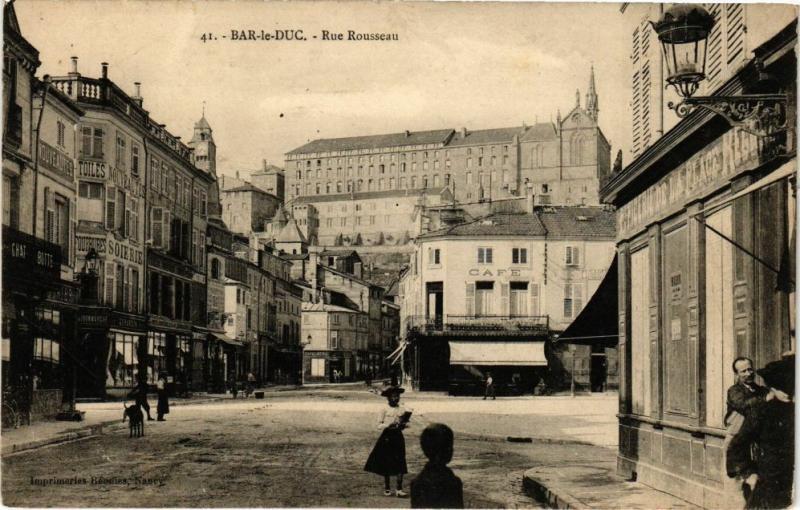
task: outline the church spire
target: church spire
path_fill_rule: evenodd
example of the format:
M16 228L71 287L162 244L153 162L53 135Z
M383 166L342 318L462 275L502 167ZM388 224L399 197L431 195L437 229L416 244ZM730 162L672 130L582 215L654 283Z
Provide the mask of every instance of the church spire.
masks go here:
M594 70L592 64L590 74L589 88L586 95L586 109L589 116L596 122L598 118L599 106L598 101L598 97L596 93Z

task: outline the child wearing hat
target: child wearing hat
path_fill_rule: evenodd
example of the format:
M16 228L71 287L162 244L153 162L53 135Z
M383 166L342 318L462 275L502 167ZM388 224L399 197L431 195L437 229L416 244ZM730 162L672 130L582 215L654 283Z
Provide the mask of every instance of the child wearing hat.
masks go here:
M405 390L397 386L389 386L380 395L387 398L387 406L382 410L378 424L378 427L382 432L367 460L363 470L384 476L384 496L392 496L390 477L397 476L395 496L400 497L406 497L407 493L403 489L403 476L407 473L407 469L404 437L402 431L406 426L411 414L410 410L400 405L400 395Z
M423 452L429 460L417 477L411 483L411 508L464 508L462 482L447 465L452 460L453 452L454 435L452 430L444 424L434 423L425 428L420 437L420 441Z

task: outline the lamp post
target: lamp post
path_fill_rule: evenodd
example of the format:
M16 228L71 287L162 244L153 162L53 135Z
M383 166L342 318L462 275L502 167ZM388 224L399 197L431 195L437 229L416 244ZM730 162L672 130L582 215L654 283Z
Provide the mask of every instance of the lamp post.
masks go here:
M667 86L672 86L683 99L678 103L669 102L668 107L674 110L679 117L684 118L698 108L706 109L723 117L733 126L760 137L771 137L787 129L785 112L787 104L787 94L778 93L702 96L694 96L705 77L708 38L715 24L714 16L699 4L677 4L664 11L657 22L651 22L661 44L665 61ZM767 77L762 71L762 63L756 59L754 65L761 83L768 83Z
M94 248L90 248L85 257L85 264L78 276L80 283L80 301L81 305L96 305L98 300L97 284L98 272L99 256ZM58 414L57 418L60 420L77 421L83 421L84 412L76 410L77 378L77 365L78 361L77 350L77 345L73 345L71 351L72 364L71 371L71 389L69 409Z

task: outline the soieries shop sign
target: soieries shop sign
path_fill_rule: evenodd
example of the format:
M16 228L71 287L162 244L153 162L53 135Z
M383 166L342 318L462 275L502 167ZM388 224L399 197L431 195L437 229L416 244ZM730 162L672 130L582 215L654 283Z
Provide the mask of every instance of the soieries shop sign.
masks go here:
M78 252L83 253L87 253L92 247L100 256L105 255L106 259L112 257L118 260L140 265L144 263L143 256L143 250L130 244L128 241L119 241L113 238L107 238L95 236L79 235L76 238L76 247Z

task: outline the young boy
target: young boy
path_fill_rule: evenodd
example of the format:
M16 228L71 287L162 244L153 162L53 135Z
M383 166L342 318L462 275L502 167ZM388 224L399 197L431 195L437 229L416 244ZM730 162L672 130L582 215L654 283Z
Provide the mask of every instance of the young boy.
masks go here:
M427 426L423 431L420 437L420 442L424 453L429 460L421 472L411 483L411 508L464 508L462 482L447 465L452 459L454 438L453 431L446 425L437 423Z

